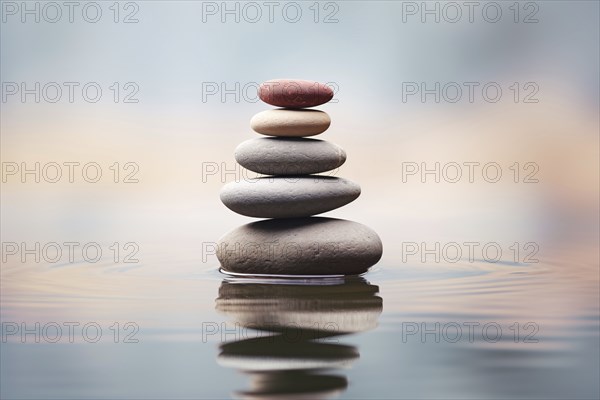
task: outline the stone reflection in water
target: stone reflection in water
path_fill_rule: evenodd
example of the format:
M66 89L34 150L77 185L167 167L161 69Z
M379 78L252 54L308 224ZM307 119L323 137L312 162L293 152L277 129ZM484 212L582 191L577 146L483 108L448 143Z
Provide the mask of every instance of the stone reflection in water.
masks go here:
M342 392L348 385L346 377L332 370L350 367L360 356L357 347L340 344L337 336L369 330L376 327L378 318L382 311L383 300L377 295L379 288L360 277L324 278L312 280L269 280L227 279L222 282L216 302L217 310L227 315L240 327L256 329L257 333L220 345L219 365L238 369L251 375L251 389L236 393L238 397L246 399L292 398L321 398L332 397Z

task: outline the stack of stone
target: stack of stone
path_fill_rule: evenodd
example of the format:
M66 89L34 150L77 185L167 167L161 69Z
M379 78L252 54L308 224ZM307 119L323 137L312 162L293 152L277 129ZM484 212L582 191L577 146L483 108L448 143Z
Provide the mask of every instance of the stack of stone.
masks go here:
M355 200L360 194L360 186L346 179L316 174L339 168L346 160L345 150L332 143L305 137L321 134L329 128L331 121L327 113L307 108L325 104L333 98L333 91L322 83L300 80L280 79L264 82L259 89L259 96L264 102L280 108L260 112L251 119L252 130L269 137L252 139L241 143L235 151L235 158L240 165L250 170L267 176L255 179L238 181L227 184L221 191L221 200L232 211L249 217L274 218L245 225L230 232L220 239L217 254L223 270L230 273L258 275L346 275L363 273L381 258L382 244L377 234L366 226L351 221L311 216L339 208Z

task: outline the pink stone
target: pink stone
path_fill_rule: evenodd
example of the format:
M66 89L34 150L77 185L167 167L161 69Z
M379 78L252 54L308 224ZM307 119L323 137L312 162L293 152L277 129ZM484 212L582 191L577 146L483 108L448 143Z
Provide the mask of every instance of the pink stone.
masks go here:
M259 86L259 96L261 100L273 106L289 108L303 108L316 106L329 102L333 97L333 90L324 84L318 82L292 79L277 79L264 82Z

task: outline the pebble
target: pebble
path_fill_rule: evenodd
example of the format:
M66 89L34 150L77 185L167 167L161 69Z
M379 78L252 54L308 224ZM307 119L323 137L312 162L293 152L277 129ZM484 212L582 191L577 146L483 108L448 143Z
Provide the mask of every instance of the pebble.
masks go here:
M373 230L361 224L346 220L318 217L263 220L241 226L226 234L218 241L217 256L223 269L228 272L253 274L298 275L330 275L343 274L348 275L364 273L381 258L383 249L381 240Z
M347 179L317 175L304 175L306 176L283 177L266 177L232 182L224 186L221 191L220 196L222 203L236 213L250 217L267 218L289 218L304 217L322 213L344 206L359 197L361 189L359 185Z
M296 108L302 108L318 106L328 102L332 99L334 94L332 89L324 84L313 81L290 79L277 79L264 82L260 85L258 90L259 98L266 103L277 107Z
M342 148L332 143L320 140L303 138L257 138L248 140L238 145L235 151L235 159L242 166L253 172L269 175L299 175L319 173L335 169L341 166L346 161L346 153Z
M296 137L311 136L317 135L327 130L331 124L331 120L328 114L322 111L314 110L273 109L260 112L253 116L251 120L251 128L255 131L262 134L272 136Z

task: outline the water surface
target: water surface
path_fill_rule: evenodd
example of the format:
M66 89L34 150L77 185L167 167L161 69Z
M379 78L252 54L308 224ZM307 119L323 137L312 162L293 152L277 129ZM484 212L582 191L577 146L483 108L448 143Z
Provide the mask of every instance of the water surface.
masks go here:
M592 250L556 253L555 258L532 264L464 260L456 263L380 264L362 277L293 280L281 279L251 279L222 275L215 265L198 265L191 254L174 263L162 258L158 250L152 258L157 261L128 266L110 262L55 265L31 264L4 265L2 272L2 316L4 339L2 346L2 398L297 398L595 398L599 393L597 376L599 372L598 269ZM35 322L40 322L39 335L10 334L11 322L26 323L25 328L35 331ZM51 344L56 335L53 323L63 326L62 338ZM76 323L71 343L64 323ZM96 323L84 336L81 328L87 323ZM96 341L95 326L102 328L102 336Z

